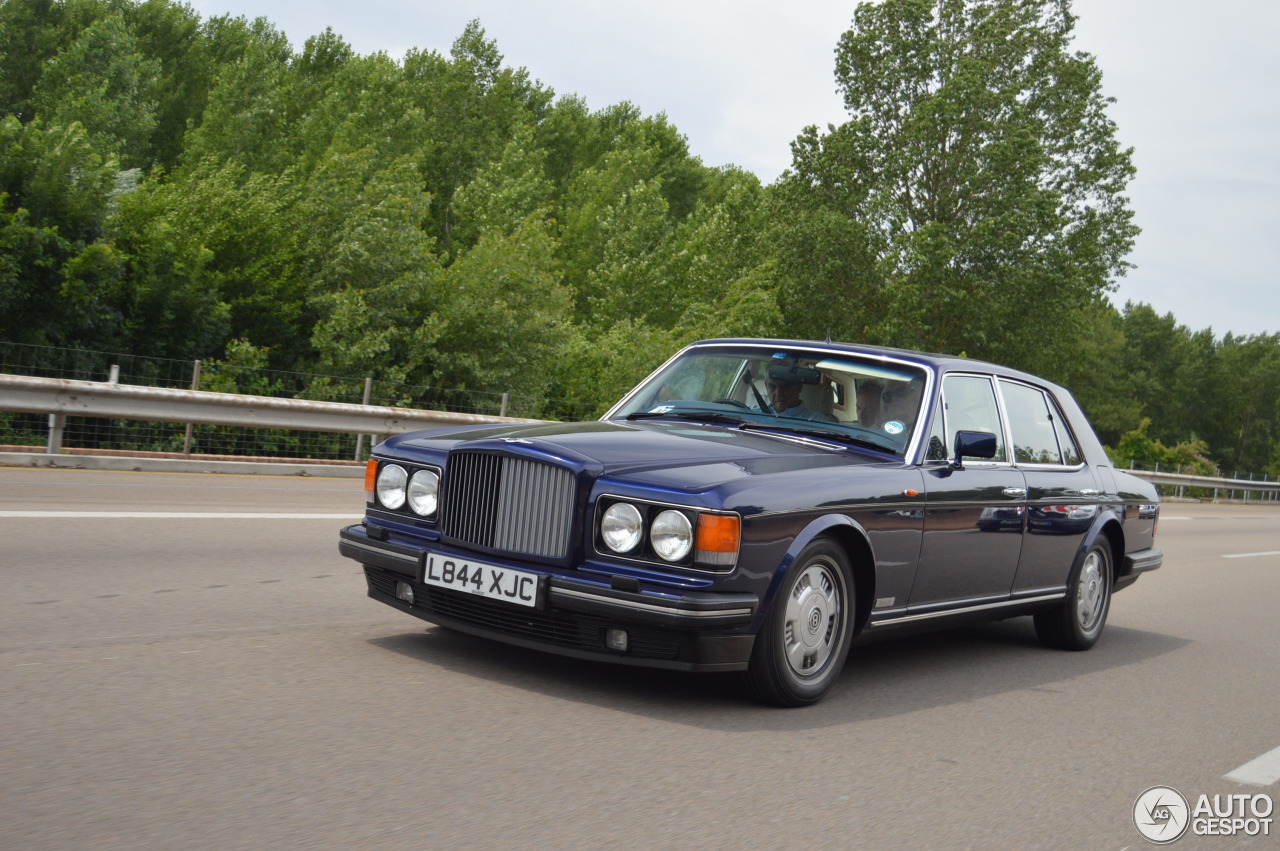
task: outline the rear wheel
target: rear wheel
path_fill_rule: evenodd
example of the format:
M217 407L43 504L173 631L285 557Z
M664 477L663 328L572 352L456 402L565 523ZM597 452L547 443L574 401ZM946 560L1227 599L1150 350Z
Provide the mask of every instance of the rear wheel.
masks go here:
M834 541L820 537L801 551L782 583L755 643L746 679L754 696L763 702L790 707L815 703L827 693L838 678L848 654L852 633L854 585L847 555Z
M1034 620L1037 635L1042 644L1059 649L1074 650L1087 650L1095 644L1103 632L1109 608L1113 575L1111 551L1104 536L1094 543L1074 567L1068 582L1068 595L1059 606L1051 610L1035 615Z

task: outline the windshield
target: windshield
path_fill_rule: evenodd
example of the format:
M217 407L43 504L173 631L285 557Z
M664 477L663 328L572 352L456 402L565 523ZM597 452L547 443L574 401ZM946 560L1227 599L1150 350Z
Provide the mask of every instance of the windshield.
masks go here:
M691 349L641 384L609 417L634 419L671 417L733 423L747 429L776 430L821 437L867 446L902 456L921 417L926 375L924 368L908 363L844 353L822 353L807 349L735 346Z

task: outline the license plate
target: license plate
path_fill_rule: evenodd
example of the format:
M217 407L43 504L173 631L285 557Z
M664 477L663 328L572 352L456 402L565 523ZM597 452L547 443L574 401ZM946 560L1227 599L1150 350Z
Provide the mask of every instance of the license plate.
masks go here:
M537 574L428 552L424 560L423 583L474 595L529 607L536 607L538 602L539 578Z

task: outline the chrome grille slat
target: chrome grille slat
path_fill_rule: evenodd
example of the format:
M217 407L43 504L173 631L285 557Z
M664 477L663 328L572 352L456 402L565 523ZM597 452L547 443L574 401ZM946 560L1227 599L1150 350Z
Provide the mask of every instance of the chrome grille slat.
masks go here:
M490 548L528 555L559 558L568 553L575 479L572 471L539 461L489 453L461 451L451 454L442 495L441 525L444 533L460 540Z

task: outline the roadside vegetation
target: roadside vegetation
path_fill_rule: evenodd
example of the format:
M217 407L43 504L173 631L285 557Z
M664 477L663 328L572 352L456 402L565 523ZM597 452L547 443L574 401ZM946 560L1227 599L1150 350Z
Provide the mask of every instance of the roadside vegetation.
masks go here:
M1118 146L1097 65L1072 49L1068 2L893 0L860 6L837 48L835 73L849 116L838 128L796 128L792 168L771 186L734 165L703 164L664 115L643 115L631 104L589 105L511 66L474 21L449 51L360 56L330 30L297 49L267 19L208 18L170 0L6 0L0 7L0 341L185 360L250 361L281 371L361 377L436 390L510 392L546 401L533 417L595 414L682 344L715 335L831 338L978 356L1042 374L1072 388L1119 461L1280 473L1280 334L1243 337L1192 329L1142 303L1115 308L1107 301L1137 234L1124 190L1134 172L1129 151Z

